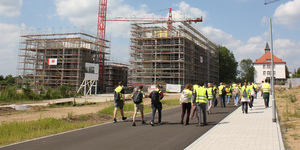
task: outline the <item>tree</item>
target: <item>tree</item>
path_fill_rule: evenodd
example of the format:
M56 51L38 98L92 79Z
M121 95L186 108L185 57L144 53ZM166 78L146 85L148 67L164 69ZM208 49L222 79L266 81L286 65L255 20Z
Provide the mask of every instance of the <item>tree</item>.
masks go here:
M240 69L241 67L240 73L241 81L254 82L254 70L255 70L252 64L253 63L251 59L243 59L240 63Z
M287 65L285 68L287 68L285 70L286 74L286 78L290 78L290 74L289 73Z
M238 64L238 63L235 59L234 54L229 50L226 47L218 45L219 57L219 79L221 82L230 83L234 81L238 72L237 70Z
M300 74L300 68L298 68L296 73L299 74Z

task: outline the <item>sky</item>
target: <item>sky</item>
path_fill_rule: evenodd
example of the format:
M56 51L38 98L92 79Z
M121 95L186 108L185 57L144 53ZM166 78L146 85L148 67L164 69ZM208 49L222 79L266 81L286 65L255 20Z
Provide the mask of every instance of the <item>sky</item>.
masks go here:
M271 0L215 0L211 1L186 0L108 0L107 15L108 18L117 17L151 17L158 18L167 17L168 8L172 8L173 12L173 18L195 18L204 17L202 22L191 25L198 30L211 41L218 45L224 46L233 52L237 63L244 59L251 59L253 62L264 54L264 49L267 41L270 46L270 17L272 21L273 45L274 55L285 61L288 68L291 72L300 67L300 0L279 0L275 2L264 5L265 1L273 1ZM61 32L83 31L96 36L97 30L97 17L99 0L0 0L0 75L6 76L10 74L16 77L17 73L17 67L20 36L22 33L33 32L52 32L56 33ZM130 22L108 21L106 27L106 38L111 41L110 46L110 59L117 62L129 64L130 54Z

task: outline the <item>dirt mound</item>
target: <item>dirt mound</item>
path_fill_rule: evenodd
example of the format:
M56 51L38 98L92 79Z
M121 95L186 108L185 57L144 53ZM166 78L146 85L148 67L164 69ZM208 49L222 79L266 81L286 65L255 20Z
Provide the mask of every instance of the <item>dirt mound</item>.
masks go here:
M14 112L17 110L12 109L14 108L8 107L0 107L0 115L4 115L8 113Z

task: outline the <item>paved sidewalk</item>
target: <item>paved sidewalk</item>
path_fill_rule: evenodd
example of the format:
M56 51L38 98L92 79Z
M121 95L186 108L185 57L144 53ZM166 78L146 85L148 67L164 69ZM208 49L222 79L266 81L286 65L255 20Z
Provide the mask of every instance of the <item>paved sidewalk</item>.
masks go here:
M262 97L258 96L259 98L254 100L254 105L253 109L248 111L248 114L243 114L241 106L224 119L214 127L195 141L185 149L191 149L220 150L226 150L224 149L233 150L239 149L252 150L283 150L284 148L283 142L280 130L279 123L274 123L272 120L272 102L270 99L270 107L265 109L264 104ZM260 93L257 94L260 95Z

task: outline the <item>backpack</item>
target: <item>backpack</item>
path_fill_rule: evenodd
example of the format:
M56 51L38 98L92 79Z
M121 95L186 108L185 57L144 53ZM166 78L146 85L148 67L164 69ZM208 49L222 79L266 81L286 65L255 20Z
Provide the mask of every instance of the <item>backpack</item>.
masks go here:
M233 90L233 94L239 94L239 88L237 87L236 86Z
M152 90L151 101L154 105L155 104L159 102L159 91L154 90L153 92Z
M116 101L120 101L121 100L120 96L121 97L119 92L116 92L115 90L114 95L114 100Z
M226 91L224 86L222 89L222 94L223 96L226 95Z
M229 88L225 88L226 92L226 93L230 93L230 89Z
M143 93L142 95L141 91L136 91L133 96L133 102L136 104L140 104L141 103L143 99L142 100Z
M189 93L191 92L183 90L181 94L180 101L180 103L188 103L190 99L189 98Z
M247 93L245 88L242 94L242 97L246 98L247 97Z

